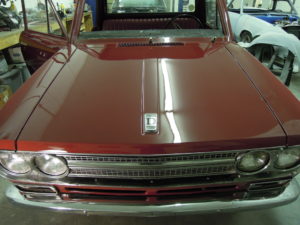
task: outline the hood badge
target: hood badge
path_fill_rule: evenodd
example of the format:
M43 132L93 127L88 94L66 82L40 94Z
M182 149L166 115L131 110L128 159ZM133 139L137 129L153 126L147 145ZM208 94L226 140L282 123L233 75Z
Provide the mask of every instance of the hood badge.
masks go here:
M158 115L155 113L147 113L145 114L144 115L144 132L148 134L149 133L157 133L158 131Z

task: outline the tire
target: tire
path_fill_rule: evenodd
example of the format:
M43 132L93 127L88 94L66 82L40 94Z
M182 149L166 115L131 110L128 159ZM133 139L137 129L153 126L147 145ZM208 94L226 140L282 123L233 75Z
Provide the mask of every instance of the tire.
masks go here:
M247 31L243 31L240 36L240 38L241 42L250 43L253 41L253 38L251 33Z

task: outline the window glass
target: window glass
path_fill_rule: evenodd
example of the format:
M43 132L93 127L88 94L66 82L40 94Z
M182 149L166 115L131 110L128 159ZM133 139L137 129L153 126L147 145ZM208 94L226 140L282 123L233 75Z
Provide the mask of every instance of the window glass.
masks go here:
M70 32L72 24L74 17L75 7L74 0L52 0L61 19L68 33L69 32Z
M159 13L182 12L194 12L195 8L195 0L185 0L178 2L179 1L169 0L149 0L145 1L137 0L115 0L113 1L107 1L107 6L109 14L110 13L118 14L123 13Z
M48 12L49 28L48 32L52 34L58 35L61 36L63 35L62 31L60 27L59 23L58 23L53 10L52 7L51 8L49 4Z
M81 39L108 38L120 38L133 37L137 38L152 37L177 36L192 37L224 37L217 7L216 0L203 0L202 4L196 5L194 0L147 0L143 1L131 0L106 0L105 2L98 0L86 0L86 12L82 23L85 29L81 29L79 37ZM95 15L96 22L90 20L88 14ZM201 8L197 9L196 6L201 6L206 10L206 14ZM92 30L88 28L87 24L91 24ZM157 5L163 5L163 7L157 7ZM107 10L101 13L101 9ZM187 11L192 13L187 15ZM118 3L119 7L115 8ZM160 13L164 13L163 17ZM152 18L158 18L157 20Z
M220 19L219 14L217 8L217 4L215 0L206 0L206 20L207 26L208 24L210 28L215 29L221 28L220 23Z
M228 6L229 9L240 9L241 7L241 0L235 0L231 2L230 3Z
M75 9L76 5L73 0L52 0L52 1L55 6L55 10L57 11L62 23L65 27L67 32L71 32L72 23L74 19ZM94 7L92 12L92 6L95 6L95 4L91 4L91 2L95 2L95 0L86 0L86 5L84 14L81 26L81 30L84 31L90 31L94 28L93 27L95 21L96 23L96 14L92 14L92 13L96 13L96 8ZM55 28L55 25L51 25L54 26ZM94 17L94 21L93 20Z
M276 12L284 12L289 13L293 10L292 9L288 2L286 1L277 1L277 3L275 9Z
M271 10L273 6L273 1L271 0L244 0L243 3L243 8L246 9L258 9L267 10ZM240 9L242 1L240 0L235 0L227 7L230 9Z
M39 0L37 1L25 1L25 7L28 25L28 29L44 33L49 33L58 35L62 36L62 32L58 22L57 21L51 6L50 5L47 0Z
M1 10L1 14L9 15L9 18L5 19L2 20L4 21L1 21L2 28L7 28L14 29L23 28L23 20L22 7L21 0L10 1L6 1L2 0L4 1L0 1Z

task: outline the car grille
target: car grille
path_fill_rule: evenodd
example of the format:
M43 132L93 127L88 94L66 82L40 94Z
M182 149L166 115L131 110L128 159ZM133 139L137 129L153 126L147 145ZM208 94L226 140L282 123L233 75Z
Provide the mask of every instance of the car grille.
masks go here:
M125 170L115 169L95 169L77 168L73 168L71 171L70 176L76 175L77 176L83 176L102 177L106 177L113 178L111 177L126 178L136 178L147 179L147 178L154 179L161 178L184 177L190 177L203 175L214 174L220 174L226 172L235 172L233 165L221 165L223 166L199 167L185 168L163 169L158 169L160 168L154 169L129 169Z
M215 152L191 154L171 155L157 155L137 156L123 155L119 156L111 155L75 155L69 154L60 156L65 158L70 168L69 177L107 178L128 179L157 179L180 178L232 174L236 173L235 164L235 160L240 151L232 151L228 152Z

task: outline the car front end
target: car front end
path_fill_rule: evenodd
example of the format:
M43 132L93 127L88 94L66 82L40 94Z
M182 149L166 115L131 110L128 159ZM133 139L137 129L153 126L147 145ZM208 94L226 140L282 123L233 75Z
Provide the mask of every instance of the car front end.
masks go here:
M232 34L224 1L214 1L215 12L205 15L205 1L195 1L189 12L164 14L129 14L124 15L105 14L101 31L80 33L74 44L54 54L12 98L0 113L0 175L12 183L6 193L11 201L22 205L66 212L109 215L154 216L235 211L275 207L295 201L299 194L299 187L295 177L299 172L300 158L300 103L269 71L247 52L232 41ZM79 3L78 8L84 9L84 3ZM78 18L78 33L82 18Z
M128 215L135 216L155 216L179 214L224 212L255 209L279 206L293 201L298 197L299 189L297 182L293 178L299 170L300 156L300 147L291 147L289 148L280 148L222 151L206 152L186 154L140 155L67 154L58 152L55 154L47 152L33 153L22 153L2 152L0 156L1 164L1 174L14 183L7 191L7 196L14 202L23 205L75 213Z

